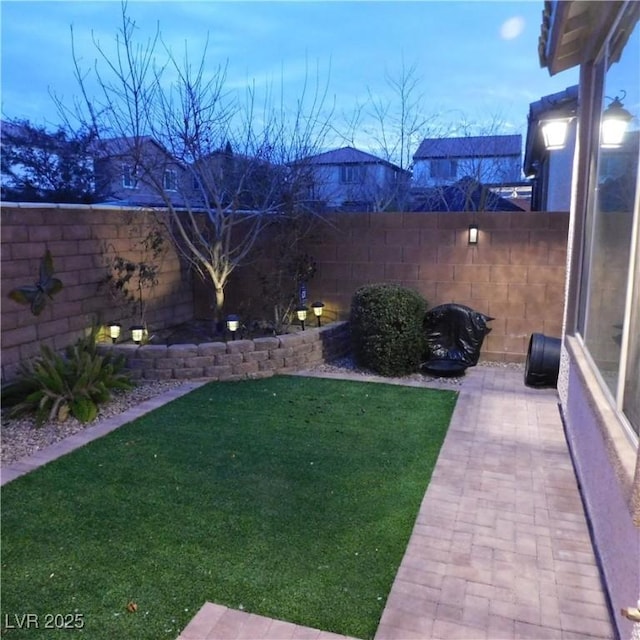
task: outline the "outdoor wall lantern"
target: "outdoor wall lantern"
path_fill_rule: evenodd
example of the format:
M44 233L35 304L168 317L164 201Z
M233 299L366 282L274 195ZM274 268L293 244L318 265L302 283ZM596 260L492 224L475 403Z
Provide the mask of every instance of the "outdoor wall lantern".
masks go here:
M321 325L321 318L323 311L323 309L325 305L321 301L317 301L312 304L312 308L315 316L317 320L318 327L322 326Z
M232 334L232 340L236 340L236 333L239 328L240 324L239 316L234 314L230 314L227 318L226 322L227 328Z
M113 343L115 343L119 337L121 332L121 324L119 323L111 323L109 326L109 331L110 339L111 337Z
M615 148L621 146L625 135L628 124L632 119L632 114L624 108L620 98L616 96L604 111L602 116L601 131L601 145L605 148ZM627 93L623 91L623 100Z
M564 149L569 123L572 119L569 117L558 115L558 117L551 116L550 119L546 120L541 123L541 128L544 145L547 150Z
M474 224L469 225L468 230L468 245L478 245L478 236L479 230L478 225L474 223Z
M305 329L305 322L307 315L307 307L303 306L299 306L296 310L297 317L300 322L302 330L304 331Z
M131 331L132 339L134 343L139 344L142 342L144 331L144 326L140 325L135 325L131 327Z

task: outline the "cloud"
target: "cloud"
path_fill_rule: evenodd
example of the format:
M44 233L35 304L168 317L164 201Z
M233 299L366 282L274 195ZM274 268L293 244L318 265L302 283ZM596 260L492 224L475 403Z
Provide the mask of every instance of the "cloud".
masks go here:
M525 21L523 17L519 16L515 16L508 19L501 25L500 32L501 38L505 40L512 40L520 36L524 29Z

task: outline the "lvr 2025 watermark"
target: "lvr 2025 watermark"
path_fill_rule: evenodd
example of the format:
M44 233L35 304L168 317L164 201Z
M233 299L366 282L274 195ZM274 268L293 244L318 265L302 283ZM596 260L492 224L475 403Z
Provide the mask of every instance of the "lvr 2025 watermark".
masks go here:
M85 626L84 614L80 613L69 613L65 614L55 613L47 613L43 614L33 613L25 613L15 614L4 614L3 627L4 630L13 629L67 629L71 630L76 629L81 629Z

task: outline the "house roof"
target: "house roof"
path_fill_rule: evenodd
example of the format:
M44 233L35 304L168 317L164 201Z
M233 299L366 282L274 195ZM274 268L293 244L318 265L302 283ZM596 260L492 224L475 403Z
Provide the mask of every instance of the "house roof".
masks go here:
M523 211L522 207L513 202L494 193L486 186L470 177L466 177L453 184L440 187L434 187L420 190L412 193L412 203L410 208L411 212L438 212L461 211Z
M165 154L170 155L166 149L151 136L142 136L138 137L118 137L102 139L94 143L93 147L96 154L103 157L130 155L135 149L136 143L145 146L152 145Z
M520 156L521 152L522 137L518 134L511 135L474 136L441 138L427 138L422 141L413 157L413 160L447 158L487 157L510 156Z
M350 146L340 148L331 150L305 158L303 162L320 165L367 164L383 164L401 171L400 167L375 155L362 151Z

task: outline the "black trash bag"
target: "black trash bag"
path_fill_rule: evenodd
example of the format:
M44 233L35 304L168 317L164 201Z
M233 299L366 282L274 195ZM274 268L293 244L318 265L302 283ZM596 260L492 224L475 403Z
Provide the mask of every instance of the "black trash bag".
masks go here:
M450 303L438 306L426 312L423 324L426 338L427 364L432 361L447 362L458 362L460 369L477 365L484 337L492 330L487 325L493 318L461 304Z

